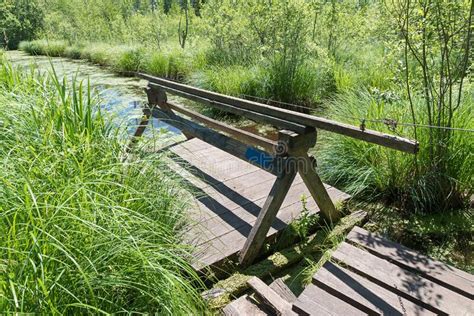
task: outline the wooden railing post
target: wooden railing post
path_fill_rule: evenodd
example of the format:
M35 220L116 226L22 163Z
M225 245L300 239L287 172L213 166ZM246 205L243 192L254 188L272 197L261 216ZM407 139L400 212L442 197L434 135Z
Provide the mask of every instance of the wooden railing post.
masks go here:
M155 105L159 107L166 112L172 117L176 116L172 109L168 103L166 91L160 87L152 86L151 87L150 83L146 89L146 91L148 99L148 103L151 105ZM189 139L195 138L192 135L182 131L186 138Z
M302 136L290 131L280 131L280 140L285 142L288 151L290 155L290 159L297 165L298 171L305 184L326 220L333 222L340 218L340 214L336 209L324 185L316 171L316 164L314 160L308 156L308 150L316 144L317 135L316 130L314 130Z
M258 255L266 238L266 236L292 184L296 174L296 170L292 164L284 163L282 172L277 178L273 185L269 194L245 243L243 248L240 253L239 261L242 266L246 266L253 262ZM288 162L286 157L284 162Z

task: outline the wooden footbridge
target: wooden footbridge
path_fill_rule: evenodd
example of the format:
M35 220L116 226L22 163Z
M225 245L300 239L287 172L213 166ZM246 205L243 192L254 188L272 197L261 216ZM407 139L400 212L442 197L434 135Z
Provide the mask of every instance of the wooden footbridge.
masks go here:
M369 232L357 226L348 235L345 241L333 252L331 257L313 276L310 284L300 293L295 293L290 290L282 279L277 279L268 286L261 280L253 276L248 282L254 293L250 295L245 294L228 305L223 309L223 314L228 316L251 315L373 315L474 315L473 293L474 279L473 275L432 259L374 233Z
M301 201L302 193L309 197L306 206L310 213L319 212L327 221L334 222L342 215L335 206L347 199L348 195L332 187L323 184L316 171L315 159L307 153L316 143L317 129L322 129L409 153L416 153L418 146L416 142L370 130L344 124L318 117L207 91L186 85L151 76L140 74L141 77L149 81L147 92L149 107L144 109L144 116L134 136L134 140L143 134L151 115L181 130L188 140L171 148L176 163L171 167L200 192L190 216L195 222L185 238L197 247L194 265L198 270L217 263L231 256L238 254L240 264L245 266L253 262L260 254L265 241L274 237L299 215L303 208ZM269 124L279 129L276 141L229 125L202 115L168 99L167 93L191 100L219 110L241 116L259 123Z

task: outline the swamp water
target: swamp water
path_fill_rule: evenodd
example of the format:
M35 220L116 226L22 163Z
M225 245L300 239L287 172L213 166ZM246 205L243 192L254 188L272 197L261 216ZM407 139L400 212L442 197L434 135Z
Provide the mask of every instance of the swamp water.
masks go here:
M56 57L38 56L32 56L20 51L7 51L6 56L13 66L29 68L33 65L41 72L51 72L53 66L59 78L65 77L67 81L72 81L75 77L77 83L83 81L83 85L87 85L87 80L90 81L91 88L95 91L99 98L101 107L111 118L113 123L118 127L124 128L128 135L133 134L142 116L142 107L146 101L146 95L143 89L147 86L147 81L131 77L121 77L106 69L89 63L85 61ZM153 119L149 123L145 135L149 136L159 134L169 140L179 138L181 134L179 130L159 120Z

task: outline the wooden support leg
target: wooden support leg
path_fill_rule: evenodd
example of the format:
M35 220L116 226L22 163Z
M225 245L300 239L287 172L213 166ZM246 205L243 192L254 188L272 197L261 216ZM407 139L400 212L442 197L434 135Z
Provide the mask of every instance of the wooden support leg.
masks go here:
M277 178L260 212L256 222L253 227L240 254L240 264L246 266L253 262L253 261L258 255L265 240L267 234L277 214L296 175L296 168L290 166L292 165L287 163L288 168L283 172L281 176Z
M150 117L151 115L151 111L147 108L143 110L143 115L141 120L132 138L129 143L126 150L127 153L131 152L135 144L138 140L143 134L149 122Z
M168 104L166 91L161 88L155 88L149 85L148 86L145 91L146 91L148 99L150 105L157 105L163 110L173 115L174 117L175 113L174 112ZM195 138L192 135L182 131L186 138L189 139Z
M304 182L325 218L331 222L335 221L340 218L340 213L336 209L328 193L315 169L315 165L312 159L308 156L307 152L303 154L299 155L298 159L302 160L298 164L298 170Z

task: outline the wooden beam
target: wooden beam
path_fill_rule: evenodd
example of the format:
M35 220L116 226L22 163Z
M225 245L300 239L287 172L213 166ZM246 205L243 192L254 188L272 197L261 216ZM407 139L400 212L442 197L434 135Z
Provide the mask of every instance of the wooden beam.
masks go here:
M260 299L278 315L297 315L291 311L292 307L291 303L285 300L272 289L261 280L257 277L253 276L249 281L248 279L247 283L255 292Z
M167 86L150 83L149 86L153 87L157 89L163 89L172 94L194 101L198 102L207 106L215 108L220 110L226 112L245 117L249 119L257 122L269 124L277 127L287 129L303 134L308 131L308 127L283 119L277 118L273 116L259 113L258 112L224 103L212 100L168 87Z
M152 113L153 117L157 118L171 125L192 136L200 139L222 150L227 152L236 157L246 161L266 171L278 176L280 172L278 166L280 159L266 152L245 144L228 136L221 134L206 127L198 124L190 120L181 117L171 112L157 108L153 108Z
M145 89L147 96L149 105L152 107L154 106L158 106L163 110L173 115L175 115L173 111L168 104L167 99L166 91L164 89L151 87L151 84L148 84L148 85ZM181 131L187 139L192 139L193 137L191 134L185 131Z
M317 173L315 168L316 164L308 155L307 152L309 148L314 146L316 141L316 132L305 135L300 135L291 131L281 130L279 133L279 141L285 143L289 154L289 162L296 165L299 173L324 217L331 222L333 222L339 219L340 215L337 211L323 183Z
M358 127L315 116L263 104L247 100L229 96L205 90L156 77L140 73L136 75L163 87L202 98L239 108L249 110L254 112L289 121L306 126L310 126L358 139L401 151L414 154L418 151L418 143L412 140L367 129L362 130ZM210 106L214 103L208 102ZM288 127L281 126L283 129Z
M151 113L150 109L144 107L143 111L143 115L139 124L127 147L126 148L126 153L130 153L140 137L142 136L148 124L150 119Z
M295 158L299 160L298 165L298 171L305 184L319 208L324 217L331 223L337 221L341 216L340 212L336 209L323 183L320 178L315 169L315 162L309 157L307 153L305 153Z
M248 237L240 254L239 259L241 265L244 266L251 264L258 255L263 245L267 234L294 179L296 175L296 170L292 164L285 164L282 175L276 179L266 200Z
M175 111L183 114L197 121L217 130L221 131L234 137L238 140L250 145L255 146L261 147L266 151L270 153L274 152L277 145L277 142L271 140L266 138L234 127L219 121L210 118L197 112L185 108L185 107L175 103L168 101L167 103L169 107Z

